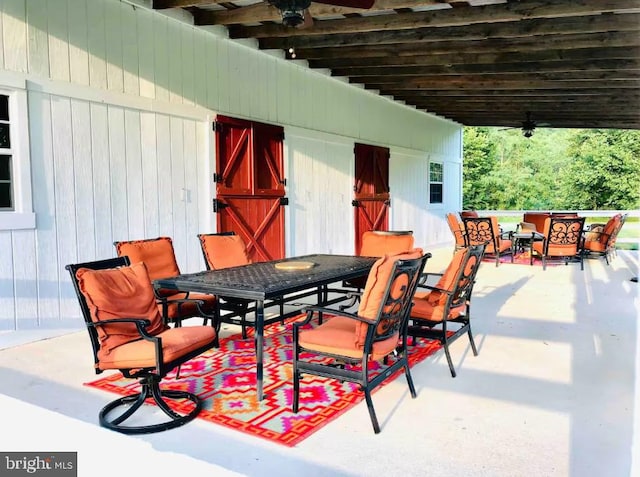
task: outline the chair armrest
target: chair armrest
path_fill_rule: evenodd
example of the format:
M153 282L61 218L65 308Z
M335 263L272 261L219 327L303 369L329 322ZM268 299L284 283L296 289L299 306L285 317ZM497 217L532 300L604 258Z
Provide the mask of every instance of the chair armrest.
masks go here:
M449 295L452 294L452 291L450 291L434 286L428 285L424 285L418 284L418 288L421 288L428 289L432 291L438 291Z
M418 286L423 285L425 285L426 281L431 277L441 277L445 274L444 273L426 272L427 273L422 273L418 281Z
M344 311L326 307L314 306L308 306L310 307L305 307L302 311L307 313L307 317L304 321L295 323L292 325L295 327L299 327L307 324L315 313L324 313L336 316L353 319L362 322L369 324L375 324L375 320L368 319L355 314L346 312Z
M116 318L118 319L102 320L97 322L93 322L87 323L87 326L91 326L96 327L110 324L119 323L135 323L137 330L143 338L150 340L156 340L159 339L150 334L146 331L146 327L151 325L151 321L149 319L137 318Z

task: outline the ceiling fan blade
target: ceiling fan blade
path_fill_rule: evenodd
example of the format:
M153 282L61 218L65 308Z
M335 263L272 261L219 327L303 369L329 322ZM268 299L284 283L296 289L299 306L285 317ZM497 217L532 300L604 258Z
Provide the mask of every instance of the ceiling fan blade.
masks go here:
M376 0L312 0L316 3L319 3L338 6L344 7L355 8L368 9L372 7Z
M308 8L304 10L304 22L300 25L297 27L300 29L309 28L313 27L314 23L313 17L312 16Z

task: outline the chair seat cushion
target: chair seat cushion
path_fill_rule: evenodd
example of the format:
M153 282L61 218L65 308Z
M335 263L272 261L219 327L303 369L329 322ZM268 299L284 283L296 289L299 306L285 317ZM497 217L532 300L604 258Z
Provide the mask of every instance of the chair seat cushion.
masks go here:
M427 297L421 298L414 298L413 302L413 306L411 310L411 319L420 319L438 322L444 320L444 303L442 304L435 303L430 302L427 294ZM463 305L451 309L449 313L449 319L455 318L464 313L466 307ZM431 293L440 293L435 291Z
M499 252L501 253L511 249L512 247L512 241L507 239L501 239L499 242ZM495 252L495 248L493 243L489 242L486 247L485 252L486 253L490 254L494 254Z
M164 331L166 327L157 306L156 301L145 264L140 262L126 267L98 270L82 268L77 271L76 275L80 289L86 301L91 314L92 321L97 322L111 319L124 318L141 318L150 320L151 324L146 329L149 334L154 335ZM100 351L107 356L111 350L123 344L141 338L134 323L116 323L96 327L101 346Z
M174 295L167 297L167 317L169 320L173 320L195 316L199 316L200 312L195 302L188 302L176 303L175 300L182 300L187 297L187 293L179 293ZM203 311L209 313L213 313L215 309L217 301L216 297L213 295L194 293L188 293L188 299L204 301ZM160 310L162 311L162 305L159 305Z
M576 255L578 252L578 246L575 244L571 244L569 245L549 245L547 252L547 256L564 257ZM540 255L543 255L544 243L540 241L533 243L533 250Z
M209 326L187 326L178 328L170 328L157 335L162 341L163 363L171 362L193 351L213 343L216 336L215 330ZM156 366L155 342L142 339L124 344L113 349L108 354L99 352L99 369L123 369L146 368Z
M321 325L313 329L306 329L300 330L299 339L299 345L306 349L322 353L326 353L358 359L363 358L363 345L357 345L354 339L357 327L361 325L368 326L359 321L339 316L331 316L324 315L328 320ZM398 344L398 336L397 332L395 335L384 340L373 343L373 352L370 359L377 360L382 358L394 350Z
M590 240L585 240L584 245L584 249L593 252L602 252L606 251L607 248L606 243L603 243L598 240L594 241Z

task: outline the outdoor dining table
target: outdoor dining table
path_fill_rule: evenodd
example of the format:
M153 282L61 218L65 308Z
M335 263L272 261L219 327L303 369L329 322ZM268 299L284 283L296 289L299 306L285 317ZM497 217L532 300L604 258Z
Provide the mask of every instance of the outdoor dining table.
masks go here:
M255 301L255 331L254 335L256 359L256 376L258 401L263 399L263 338L265 325L297 315L308 303L297 303L295 309L267 320L264 315L265 302L272 300L280 300L292 304L301 298L317 295L317 304L324 306L340 302L345 299L344 295L330 299L327 290L329 284L367 275L377 258L345 255L315 254L272 261L252 263L247 265L180 275L173 277L155 280L153 285L157 289L172 289L184 292L194 292ZM302 267L295 266L302 263Z

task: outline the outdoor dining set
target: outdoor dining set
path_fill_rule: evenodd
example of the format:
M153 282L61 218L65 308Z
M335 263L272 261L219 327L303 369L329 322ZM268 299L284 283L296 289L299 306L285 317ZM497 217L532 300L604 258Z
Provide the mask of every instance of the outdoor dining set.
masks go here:
M456 376L448 344L466 333L474 354L478 355L470 325L471 293L486 244L473 245L457 250L444 273L428 273L423 270L431 254L415 247L411 231L370 231L364 233L359 255L318 254L252 263L241 237L232 233L198 235L207 269L196 273L180 273L170 237L115 242L117 258L67 265L90 337L96 373L119 371L125 377L139 380L140 392L111 401L99 413L100 425L125 434L156 432L180 426L195 418L202 410L203 399L185 390L161 389L161 381L180 376L184 363L219 345L222 322L241 326L243 339L251 330L254 340L257 403L265 398L263 351L265 327L276 322L291 322L293 412L298 412L300 395L306 374L356 383L364 394L374 431L380 431L370 392L396 373L404 373L412 397L416 397L408 360L408 340L435 339L444 349L452 377ZM153 402L169 418L157 423L126 425L128 420L147 402ZM190 318L201 318L202 324L183 323ZM371 363L381 372L369 372Z
M517 224L516 230L503 230L496 216L479 217L477 211L462 211L458 214L447 213L447 222L455 240L455 250L469 246L483 243L487 244L485 254L494 257L497 267L500 262L500 257L510 255L512 263L517 252L526 252L531 266L536 256L540 258L544 270L548 261L555 260L579 262L582 270L584 269L584 259L590 257L603 257L607 264L614 255L617 237L626 219L626 214L615 214L605 223L595 223L585 227L585 217L581 217L576 213L524 212L521 222Z

